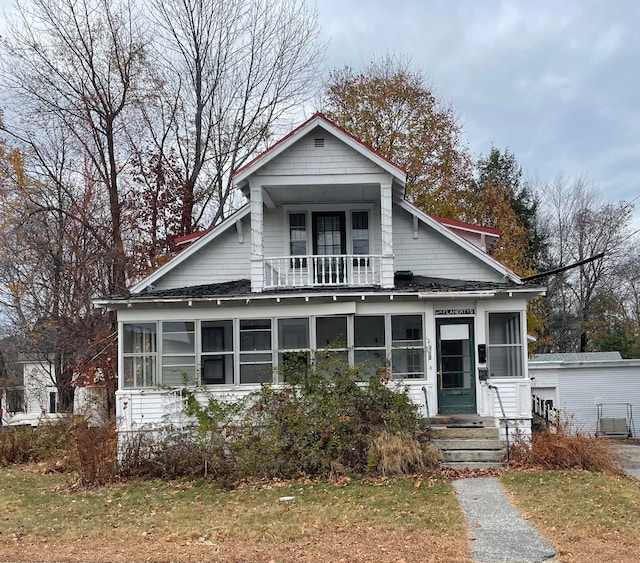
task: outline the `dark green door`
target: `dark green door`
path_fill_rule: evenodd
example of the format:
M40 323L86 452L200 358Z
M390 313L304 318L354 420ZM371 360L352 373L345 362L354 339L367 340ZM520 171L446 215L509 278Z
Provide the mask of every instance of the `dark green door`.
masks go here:
M473 319L465 318L457 319L436 319L437 343L438 380L438 414L465 414L477 412L476 401L473 331Z

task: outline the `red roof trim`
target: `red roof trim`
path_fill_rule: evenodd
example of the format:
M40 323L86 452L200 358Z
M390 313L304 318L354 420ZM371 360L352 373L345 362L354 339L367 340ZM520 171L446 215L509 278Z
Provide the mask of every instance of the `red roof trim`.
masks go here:
M190 234L174 238L174 244L179 245L199 238L209 232L209 230L201 230L203 231L198 231Z
M373 148L368 145L346 130L329 119L322 112L316 112L313 116L294 129L279 140L273 145L233 172L231 177L235 178L238 174L247 169L294 135L314 120L318 118L340 131L359 144L368 151L374 154L405 175L407 174L405 170Z
M446 226L458 227L463 229L490 234L497 236L501 236L501 231L496 229L486 227L462 222L457 220L447 219L431 215L433 219Z

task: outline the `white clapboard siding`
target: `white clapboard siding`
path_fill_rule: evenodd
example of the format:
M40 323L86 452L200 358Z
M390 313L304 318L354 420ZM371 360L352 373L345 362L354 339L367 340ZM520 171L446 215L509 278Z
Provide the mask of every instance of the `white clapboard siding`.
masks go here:
M529 364L529 373L535 380L535 386L555 391L554 407L561 411L561 420L566 421L574 431L580 431L593 436L597 430L598 404L601 404L602 417L625 418L627 414L626 402L631 405L634 427L634 436L640 438L640 360L629 360L581 362L548 362L531 360Z
M394 270L410 270L416 275L454 279L481 281L503 281L502 276L496 271L464 249L447 239L422 222L419 222L417 237L415 237L413 218L409 213L396 207L393 214Z
M246 218L242 222L243 230L243 242L239 241L237 229L232 226L206 246L183 262L179 264L154 284L157 289L168 289L233 281L250 278L250 264L251 246L249 222Z
M319 175L364 174L378 174L382 170L372 162L347 145L337 139L325 130L318 128L301 139L286 151L269 162L259 170L261 176ZM316 139L324 139L324 146L316 146Z

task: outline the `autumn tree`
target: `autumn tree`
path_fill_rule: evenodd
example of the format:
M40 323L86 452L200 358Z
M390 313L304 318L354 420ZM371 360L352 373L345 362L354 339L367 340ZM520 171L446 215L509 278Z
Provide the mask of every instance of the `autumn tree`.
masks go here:
M200 224L208 226L221 220L238 201L232 192L231 174L266 145L275 129L292 110L297 111L314 93L313 88L324 50L317 40L319 32L316 15L303 0L148 0L158 28L158 52L162 54L162 71L164 78L163 101L165 125L172 141L170 147L177 152L180 168L176 173L184 180L179 234L189 234Z
M560 176L552 183L544 186L541 201L541 210L543 225L548 237L548 246L544 255L546 271L576 264L578 266L547 276L548 331L552 341L551 350L560 352L589 351L593 349L593 336L603 329L603 320L611 309L610 303L615 299L616 290L623 284L631 283L622 262L629 254L630 237L628 229L632 208L627 202L602 203L595 187L582 178L570 179Z
M468 204L472 178L472 164L467 147L461 142L462 127L452 107L438 98L422 73L411 68L409 63L390 56L371 61L361 72L348 67L331 72L325 88L323 110L330 119L403 168L407 174L406 198L425 212L448 218L460 219Z
M538 271L542 252L544 248L544 240L538 224L538 203L537 198L530 186L522 180L522 169L513 153L506 149L502 152L493 146L488 155L481 155L476 164L476 180L471 203L464 215L469 222L501 230L501 235L491 254L520 275L532 274Z

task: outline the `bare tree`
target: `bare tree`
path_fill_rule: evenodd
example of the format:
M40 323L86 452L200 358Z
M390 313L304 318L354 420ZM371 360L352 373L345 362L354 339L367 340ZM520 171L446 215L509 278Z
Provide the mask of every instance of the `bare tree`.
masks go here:
M158 50L166 59L165 107L165 111L183 169L179 175L184 178L184 202L182 207L181 234L188 234L203 220L212 225L225 216L232 202L230 173L242 165L268 142L275 126L292 110L300 110L302 104L312 96L324 48L317 43L318 29L315 14L300 0L149 0L150 8L161 28Z
M138 122L135 115L139 107L155 88L147 71L147 41L138 23L133 4L128 0L32 0L29 4L18 3L20 23L12 28L10 39L3 41L2 79L15 101L4 129L18 140L40 160L45 171L49 169L43 126L63 130L71 157L67 162L81 190L88 186L98 186L103 192L105 207L109 210L108 235L103 251L110 266L108 289L112 294L126 290L126 257L122 234L123 226L122 206L124 186L121 177L126 171L130 156L130 124Z
M546 258L548 269L567 266L574 263L583 262L578 266L550 277L548 283L549 327L553 341L552 348L556 351L589 351L591 337L602 324L603 308L621 282L618 276L621 262L627 253L629 237L628 228L632 207L625 202L603 204L596 189L583 178L571 179L559 175L556 180L543 188L541 214L548 243ZM602 253L604 257L588 261Z

